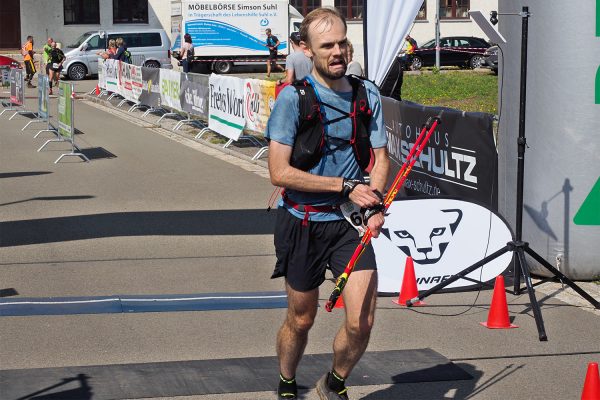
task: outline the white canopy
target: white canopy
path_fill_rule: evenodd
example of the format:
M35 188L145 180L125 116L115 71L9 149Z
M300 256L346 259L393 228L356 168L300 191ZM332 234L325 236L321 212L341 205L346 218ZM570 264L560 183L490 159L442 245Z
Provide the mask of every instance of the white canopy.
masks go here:
M367 58L368 78L380 86L394 60L402 48L406 34L408 33L424 0L366 0L367 6L366 20L364 21L367 34L367 44L365 49Z

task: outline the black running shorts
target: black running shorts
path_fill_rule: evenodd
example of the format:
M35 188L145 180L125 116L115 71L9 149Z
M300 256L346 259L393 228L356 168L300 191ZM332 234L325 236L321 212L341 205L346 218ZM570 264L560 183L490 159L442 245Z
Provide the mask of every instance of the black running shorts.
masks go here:
M302 226L302 220L294 216L281 206L277 211L274 239L277 260L274 273L271 278L275 278L285 276L289 285L296 291L306 292L319 287L325 279L326 269L330 269L336 278L343 272L360 241L359 233L345 220L322 222L309 222L307 226ZM376 261L374 251L370 243L354 267L354 271L363 270L376 270Z

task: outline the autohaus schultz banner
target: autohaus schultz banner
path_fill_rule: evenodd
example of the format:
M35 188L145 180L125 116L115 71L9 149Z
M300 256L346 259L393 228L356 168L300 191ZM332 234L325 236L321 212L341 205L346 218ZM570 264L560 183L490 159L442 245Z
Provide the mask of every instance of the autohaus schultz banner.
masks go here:
M407 157L423 125L429 117L438 115L442 111L442 122L433 134L405 182L404 187L409 196L430 196L449 195L468 200L476 200L497 211L497 153L493 137L493 118L491 114L460 111L441 107L429 107L406 101L399 102L393 99L383 97L383 107L386 130L388 137L388 151L393 164L389 176L394 177Z

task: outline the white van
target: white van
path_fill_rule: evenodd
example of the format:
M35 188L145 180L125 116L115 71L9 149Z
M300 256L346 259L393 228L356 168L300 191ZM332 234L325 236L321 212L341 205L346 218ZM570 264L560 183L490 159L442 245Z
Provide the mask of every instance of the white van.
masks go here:
M137 65L154 68L172 68L170 49L170 41L165 31L160 29L135 30L94 31L87 32L80 36L75 43L67 46L63 50L67 59L63 65L62 74L73 80L80 80L89 75L94 75L98 73L98 52L107 49L109 39L123 38L132 57L132 62Z

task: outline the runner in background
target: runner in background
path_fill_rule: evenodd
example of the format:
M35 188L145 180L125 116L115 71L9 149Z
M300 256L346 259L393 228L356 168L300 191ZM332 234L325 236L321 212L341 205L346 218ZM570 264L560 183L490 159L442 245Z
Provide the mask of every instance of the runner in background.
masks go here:
M42 70L45 71L46 75L49 76L50 62L50 53L52 49L51 45L53 41L54 41L52 37L49 37L46 44L45 44L43 48L42 59Z
M24 62L26 71L26 75L25 80L27 83L27 87L32 88L36 87L31 83L31 81L36 72L35 64L33 59L35 52L33 49L34 40L32 35L28 35L26 44L23 47L21 51L24 58Z
M265 32L267 36L265 47L269 48L269 56L267 62L267 77L270 77L272 63L281 71L285 71L283 67L278 64L277 63L278 46L280 45L279 39L274 35L272 33L271 29L267 28Z
M49 83L50 88L49 93L51 96L53 93L53 81L56 87L58 84L63 63L66 58L62 50L58 47L56 42L52 42L51 47L52 49L50 54Z

